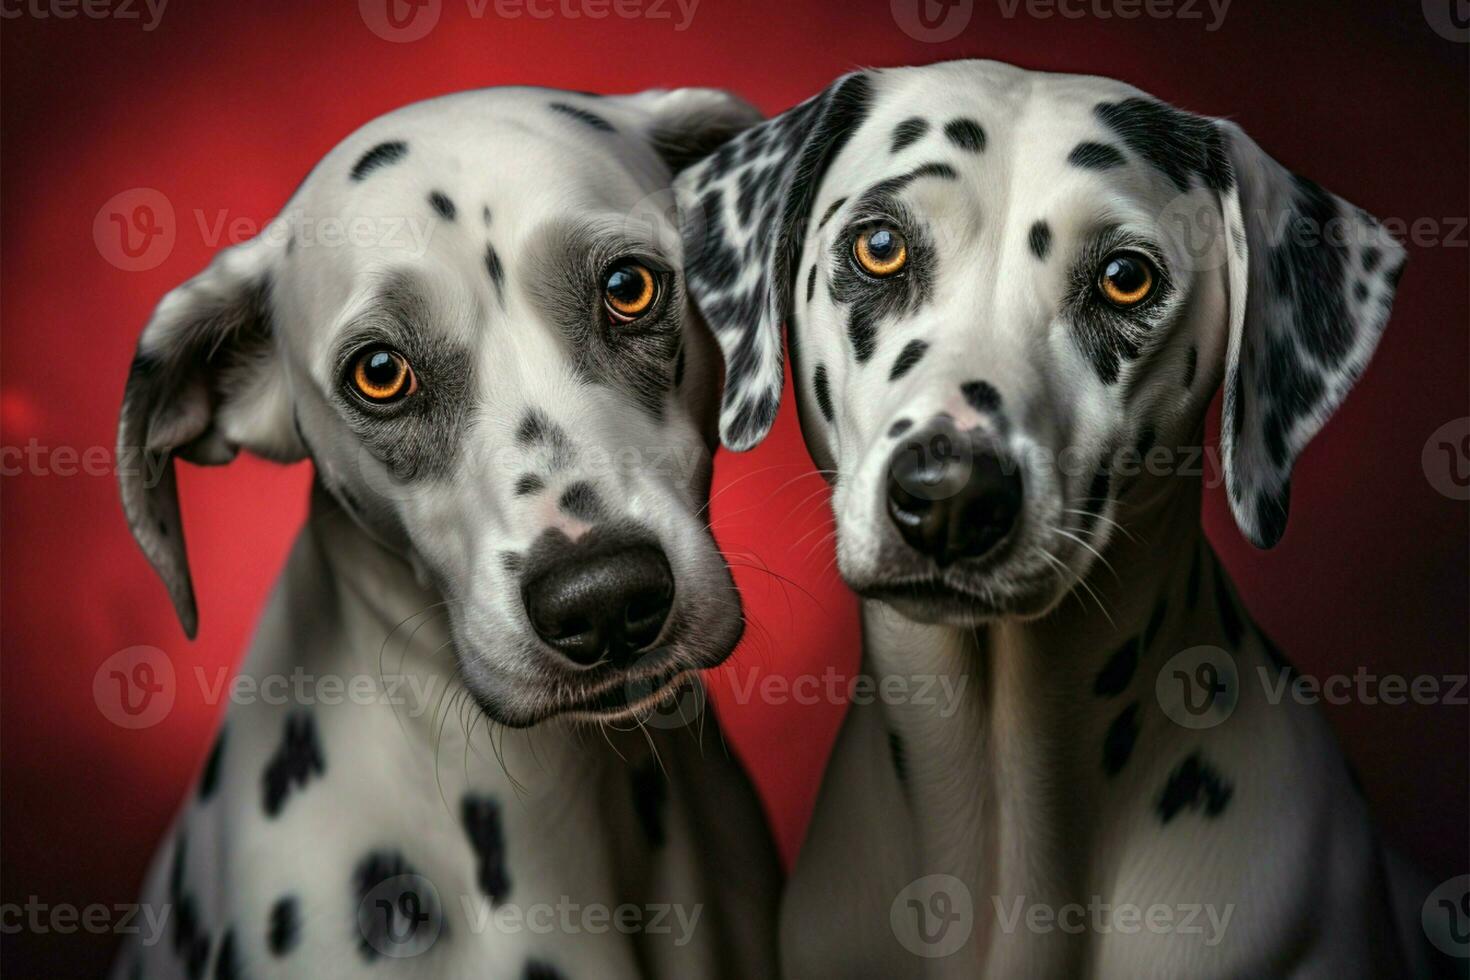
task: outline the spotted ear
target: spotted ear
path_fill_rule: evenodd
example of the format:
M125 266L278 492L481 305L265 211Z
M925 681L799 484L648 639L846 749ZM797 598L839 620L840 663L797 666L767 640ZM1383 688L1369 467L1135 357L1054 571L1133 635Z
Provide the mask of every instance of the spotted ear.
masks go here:
M180 517L174 457L212 466L230 462L242 447L283 462L305 454L294 431L285 380L276 351L269 311L270 263L275 244L259 239L223 251L202 273L165 295L142 333L125 388L118 435L118 471L123 508L132 534L165 584L185 632L191 639L197 631L197 613Z
M809 225L813 203L827 167L868 114L873 78L864 72L844 76L819 95L737 136L708 158L683 173L675 182L684 240L684 264L688 288L724 353L726 372L720 423L722 441L737 452L753 447L768 434L778 409L783 379L781 324L791 312L795 266Z
M1222 443L1227 489L1232 510L1243 533L1258 547L1269 548L1281 538L1288 517L1291 469L1298 454L1325 423L1366 367L1388 319L1405 256L1404 250L1374 217L1277 164L1234 124L1221 122L1219 126L1234 179L1226 179L1221 202L1231 239L1228 248L1229 328L1222 421Z

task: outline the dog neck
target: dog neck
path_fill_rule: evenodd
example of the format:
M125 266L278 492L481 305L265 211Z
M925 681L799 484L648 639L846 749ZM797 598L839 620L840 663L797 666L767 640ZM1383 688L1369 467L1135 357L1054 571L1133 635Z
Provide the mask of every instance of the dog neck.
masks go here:
M1146 650L1182 649L1198 618L1213 615L1214 603L1185 601L1215 566L1200 527L1201 484L1199 478L1141 476L1120 500L1114 516L1121 526L1088 576L1053 612L1033 621L1002 620L975 629L913 623L877 602L864 604L865 666L877 679L899 676L908 683L897 690L935 690L937 698L882 703L912 822L919 873L956 875L972 890L978 948L1020 953L1028 963L1051 963L1063 973L1080 953L1053 935L1040 942L1023 927L1000 934L1001 908L1023 895L1026 902L1059 906L1087 894L1094 816L1105 800L1108 728L1137 701L1137 712L1155 708L1152 681L1159 665Z

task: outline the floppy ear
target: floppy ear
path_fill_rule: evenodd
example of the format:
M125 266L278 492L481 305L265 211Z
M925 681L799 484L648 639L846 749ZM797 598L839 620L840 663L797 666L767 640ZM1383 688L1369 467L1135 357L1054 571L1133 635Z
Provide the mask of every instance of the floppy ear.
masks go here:
M123 508L133 536L166 585L185 633L192 639L197 630L197 613L182 530L173 460L176 455L198 464L215 465L229 462L242 447L279 461L302 457L303 451L293 429L285 381L273 336L269 311L270 265L276 245L259 239L223 251L203 272L164 296L142 334L125 388L118 435L118 469Z
M683 232L687 287L723 350L726 369L720 424L723 444L736 451L752 448L768 434L779 404L783 379L781 323L791 314L795 266L808 229L813 203L827 167L865 118L871 98L872 78L862 72L846 75L819 95L768 121L745 131L675 179Z
M734 136L763 120L760 111L735 94L721 89L689 87L671 90L654 89L624 97L629 103L649 114L648 139L673 172L677 174L714 151Z
M1262 549L1273 546L1283 534L1288 514L1291 470L1296 457L1332 414L1366 367L1387 321L1406 253L1375 218L1276 163L1234 124L1220 121L1219 129L1234 176L1221 192L1225 223L1228 230L1229 328L1222 421L1222 444L1229 501L1239 526L1250 541Z

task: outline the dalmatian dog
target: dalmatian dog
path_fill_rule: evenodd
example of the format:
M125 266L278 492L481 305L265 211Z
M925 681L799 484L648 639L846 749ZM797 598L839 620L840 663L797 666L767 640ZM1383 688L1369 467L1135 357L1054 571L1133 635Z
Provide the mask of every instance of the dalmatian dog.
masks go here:
M718 90L684 89L605 98L526 87L461 93L410 106L370 122L322 159L273 225L164 297L143 333L125 392L119 444L151 461L121 483L127 519L192 637L197 620L171 461L223 464L243 449L275 461L311 459L317 475L307 518L236 681L217 741L145 884L144 906L164 923L159 941L122 950L119 977L412 976L499 978L770 976L774 970L779 868L756 795L687 681L730 655L743 629L739 599L705 520L721 359L686 296L669 188L672 174L760 116L744 102Z
M1363 799L1323 717L1280 692L1295 676L1285 658L1249 619L1199 527L1205 411L1223 382L1223 474L1238 525L1256 546L1271 547L1285 530L1292 462L1363 372L1386 322L1405 253L1372 217L1274 162L1235 124L1182 112L1115 80L1026 71L989 61L851 73L811 100L746 131L675 180L685 222L687 282L726 356L721 437L735 451L757 444L773 423L783 382L783 321L806 444L833 487L838 569L863 601L864 667L877 695L849 710L827 770L807 839L783 898L781 955L786 976L1187 977L1388 977L1407 969L1383 859ZM1402 920L1413 936L1425 888ZM882 693L951 691L947 700Z

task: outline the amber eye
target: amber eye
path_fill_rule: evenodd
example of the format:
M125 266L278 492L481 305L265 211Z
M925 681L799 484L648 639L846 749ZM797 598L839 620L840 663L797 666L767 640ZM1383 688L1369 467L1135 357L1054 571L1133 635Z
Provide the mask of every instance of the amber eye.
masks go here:
M875 277L887 277L895 274L904 268L908 257L906 240L896 231L884 225L861 231L854 240L853 247L854 258L863 271Z
M629 322L642 316L653 307L657 293L657 281L653 272L646 267L636 262L624 260L614 265L606 275L603 284L603 294L604 304L611 316L619 322Z
M1157 278L1152 264L1141 255L1131 252L1118 252L1110 255L1104 260L1099 270L1098 287L1105 299L1115 306L1122 308L1136 307L1152 294Z
M395 401L413 392L417 387L417 381L407 359L395 350L382 347L373 347L356 356L350 376L353 387L360 395L369 401L380 404Z

